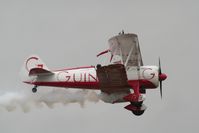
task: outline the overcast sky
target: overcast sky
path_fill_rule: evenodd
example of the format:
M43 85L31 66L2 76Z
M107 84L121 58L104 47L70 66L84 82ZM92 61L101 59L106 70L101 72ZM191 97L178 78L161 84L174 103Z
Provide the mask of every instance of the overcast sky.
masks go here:
M199 114L199 110L198 97L199 89L197 85L198 80L197 71L199 65L197 57L199 57L198 51L199 19L199 2L196 0L169 0L165 1L157 0L146 1L134 0L86 0L82 1L72 0L5 0L0 0L0 58L1 64L0 75L0 87L1 91L17 91L22 89L31 90L32 86L24 85L20 79L19 72L24 61L30 54L37 54L44 60L48 67L53 69L66 67L90 65L94 65L107 61L106 57L95 58L97 53L108 48L107 41L109 38L117 34L123 29L125 32L138 34L144 64L149 65L158 65L158 57L161 56L162 66L162 71L168 74L168 79L163 84L163 100L160 99L159 90L148 90L145 103L148 107L143 116L137 117L122 108L128 103L122 104L107 104L102 102L94 103L87 102L85 107L81 108L78 104L70 104L66 106L61 105L53 109L45 107L40 109L34 109L28 113L24 113L19 109L13 112L8 112L4 110L0 110L0 132L5 133L35 133L46 132L50 133L75 132L99 133L106 132L143 133L147 132L150 133L161 132L170 133L179 132L183 133L192 132L198 132Z

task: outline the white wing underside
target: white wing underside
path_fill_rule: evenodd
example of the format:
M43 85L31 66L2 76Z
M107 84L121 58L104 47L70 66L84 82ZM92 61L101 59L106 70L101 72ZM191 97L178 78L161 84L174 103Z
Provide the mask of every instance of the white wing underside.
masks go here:
M136 66L143 66L143 63L141 54L139 45L138 38L136 34L121 34L117 36L115 36L109 39L109 43L111 55L114 57L115 56L119 56L120 58L117 62L113 61L112 63L117 63L124 64L128 70L129 67Z

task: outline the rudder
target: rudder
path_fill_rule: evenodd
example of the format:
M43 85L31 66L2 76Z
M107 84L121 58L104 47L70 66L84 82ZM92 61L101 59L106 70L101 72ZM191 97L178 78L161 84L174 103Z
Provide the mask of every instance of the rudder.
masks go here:
M44 69L48 71L49 71L48 67L46 65L41 59L40 57L36 55L33 55L29 57L25 62L25 70L26 68L27 72L31 72L29 71L34 68L39 68Z

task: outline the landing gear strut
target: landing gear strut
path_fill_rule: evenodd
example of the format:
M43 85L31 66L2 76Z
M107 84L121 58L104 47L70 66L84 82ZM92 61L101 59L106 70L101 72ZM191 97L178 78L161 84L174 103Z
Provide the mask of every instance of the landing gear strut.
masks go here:
M143 103L143 101L139 102L131 102L131 106L132 105L136 107L141 107Z
M36 85L32 88L32 92L35 93L37 92L37 85Z

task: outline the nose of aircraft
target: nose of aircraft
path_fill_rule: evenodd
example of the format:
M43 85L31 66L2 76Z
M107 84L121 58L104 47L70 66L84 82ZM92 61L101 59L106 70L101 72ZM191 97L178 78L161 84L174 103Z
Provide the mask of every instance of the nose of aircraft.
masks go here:
M162 81L164 81L167 77L167 75L163 73L162 72L159 76L159 80Z

